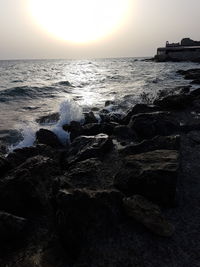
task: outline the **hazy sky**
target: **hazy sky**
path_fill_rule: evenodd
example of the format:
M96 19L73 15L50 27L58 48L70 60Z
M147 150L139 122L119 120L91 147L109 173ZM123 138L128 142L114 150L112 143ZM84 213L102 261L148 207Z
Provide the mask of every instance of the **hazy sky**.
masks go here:
M76 44L61 40L46 31L35 22L28 8L28 4L29 0L0 0L0 59L54 58L97 58L102 57L153 56L156 52L156 48L165 44L166 41L175 42L179 41L183 37L190 37L196 40L200 40L200 33L199 29L200 23L200 0L131 0L129 15L125 18L123 26L119 27L111 34L98 41L84 44ZM56 19L56 17L52 17L52 21ZM68 16L68 10L65 15Z

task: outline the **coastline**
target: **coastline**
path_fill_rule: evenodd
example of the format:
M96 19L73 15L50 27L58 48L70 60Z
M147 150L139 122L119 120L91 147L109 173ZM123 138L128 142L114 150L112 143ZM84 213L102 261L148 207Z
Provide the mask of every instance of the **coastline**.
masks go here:
M1 243L2 248L0 265L5 266L65 266L148 266L170 266L173 262L178 266L198 266L198 257L193 257L199 250L199 239L198 223L200 212L198 208L200 197L199 167L200 89L192 90L185 88L179 88L178 94L161 96L150 105L144 104L136 104L124 116L107 112L105 108L99 113L102 121L98 122L93 112L85 113L85 119L82 124L75 121L61 127L70 133L71 144L63 145L54 133L48 130L40 129L36 134L36 142L34 147L17 149L5 157L0 155L0 171L2 175L0 182L0 216L3 223L0 227ZM179 75L185 75L185 79L193 79L195 84L199 84L199 69L194 70L180 71ZM106 105L113 104L107 101Z

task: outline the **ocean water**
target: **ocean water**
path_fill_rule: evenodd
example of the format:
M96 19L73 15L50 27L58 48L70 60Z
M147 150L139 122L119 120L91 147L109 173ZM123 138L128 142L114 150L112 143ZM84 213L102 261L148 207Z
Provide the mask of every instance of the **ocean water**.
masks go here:
M105 101L112 100L116 102L118 112L124 112L136 103L146 102L150 102L156 97L160 90L170 90L177 86L183 86L188 85L190 81L184 80L182 76L175 73L178 70L198 67L196 63L157 63L149 61L145 61L141 58L120 58L116 59L74 60L30 60L8 61L0 61L0 139L9 144L11 148L26 146L31 145L34 141L35 131L42 127L35 121L40 117L51 113L60 112L60 120L57 122L51 122L41 126L52 129L63 141L67 138L67 133L62 131L62 125L73 120L83 120L83 113L95 108L96 115L98 118L98 109L104 108Z

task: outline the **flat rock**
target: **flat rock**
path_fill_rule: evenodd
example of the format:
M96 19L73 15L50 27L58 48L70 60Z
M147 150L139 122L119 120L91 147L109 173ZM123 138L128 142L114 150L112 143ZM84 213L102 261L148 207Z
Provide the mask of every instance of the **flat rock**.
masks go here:
M117 188L127 195L130 196L134 194L139 194L145 197L162 205L167 206L172 206L175 204L177 180L179 164L178 158L179 154L176 150L157 150L149 152L134 155L130 155L124 158L124 163L121 169L115 177L114 184Z
M173 135L171 136L157 136L151 139L145 140L137 144L131 144L124 147L119 150L119 153L125 155L133 154L137 154L155 150L179 150L180 144L180 136L178 135Z
M138 222L142 224L148 229L155 234L160 235L158 236L168 237L172 236L174 232L174 227L162 216L160 208L156 205L139 195L135 195L133 196L128 198L124 198L123 201L128 215L132 218Z
M170 135L176 133L180 130L180 126L178 122L172 115L170 112L155 112L153 113L148 113L140 114L132 116L128 126L134 131L138 139L142 140L145 139L150 139L158 135L165 136Z

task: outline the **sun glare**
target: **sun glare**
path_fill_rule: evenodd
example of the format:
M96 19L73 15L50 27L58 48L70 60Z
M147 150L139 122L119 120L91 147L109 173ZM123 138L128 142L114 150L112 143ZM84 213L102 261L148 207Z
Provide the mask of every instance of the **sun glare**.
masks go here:
M85 43L97 40L102 38L116 30L123 24L130 9L130 4L131 0L29 0L31 12L36 21L45 29L50 33L59 38L65 40L78 43Z

